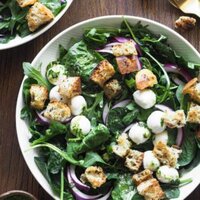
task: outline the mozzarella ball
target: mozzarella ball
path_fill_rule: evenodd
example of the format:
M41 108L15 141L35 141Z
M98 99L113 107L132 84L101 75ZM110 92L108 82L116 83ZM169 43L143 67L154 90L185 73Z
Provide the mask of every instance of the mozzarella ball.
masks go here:
M88 134L90 132L91 128L91 125L90 121L84 116L80 115L75 117L71 120L70 128L71 132L78 137L81 137Z
M165 165L163 166L162 166L157 170L156 175L159 181L163 183L169 183L173 181L175 181L179 179L179 175L178 171L174 168L170 167L166 165Z
M154 106L156 102L156 95L152 90L148 89L144 90L138 90L133 93L133 96L134 100L136 103L137 104L144 109L148 109Z
M47 69L46 75L48 80L50 80L48 81L54 85L57 85L59 80L65 73L65 66L63 65L58 64L54 64L50 66Z
M153 140L153 144L155 145L160 141L165 144L167 145L168 141L168 133L166 130L160 133L156 134L155 135Z
M58 93L59 89L59 86L54 86L50 91L49 95L49 99L52 101L61 101L62 98L59 92Z
M83 111L83 110L87 105L86 101L84 97L80 95L76 96L71 99L70 108L73 115L80 115Z
M160 162L159 161L154 155L152 151L147 151L144 153L143 164L144 169L148 169L152 171L156 171L159 166L160 166Z
M163 118L164 112L160 111L154 111L154 113L153 111L149 117L148 117L147 121L147 125L149 129L151 129L152 132L156 134L163 132L166 128L166 126L163 122Z
M129 137L134 143L139 144L146 142L150 137L151 135L150 131L148 129L143 122L138 122L140 123L135 123L131 128L129 131Z

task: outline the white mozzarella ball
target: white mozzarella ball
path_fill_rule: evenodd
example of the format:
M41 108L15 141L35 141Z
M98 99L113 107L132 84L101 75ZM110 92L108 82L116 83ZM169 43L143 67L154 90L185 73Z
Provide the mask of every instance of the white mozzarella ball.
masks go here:
M163 183L169 183L173 181L175 181L179 179L179 175L178 171L174 168L170 167L166 165L160 167L159 168L156 173L156 175L159 181Z
M83 111L83 110L87 105L86 101L84 97L80 95L76 96L71 99L70 108L73 115L80 115Z
M148 128L146 128L145 124L141 122L137 123L135 123L131 128L129 131L129 137L134 143L139 144L146 142L150 137L151 135L150 130L149 132Z
M156 171L160 165L160 164L159 160L155 157L152 151L147 151L144 153L143 164L144 169L148 169L152 171Z
M152 90L148 89L144 90L141 90L143 91L138 90L133 93L133 96L134 100L136 103L137 104L144 109L148 109L154 106L156 102L156 95Z
M165 144L169 143L168 142L168 133L166 130L160 133L156 134L155 135L153 140L153 144L155 145L160 141Z
M70 128L71 132L78 137L80 137L86 135L90 132L91 128L91 124L89 120L84 116L80 115L75 117L71 120Z
M163 122L163 118L164 112L160 111L154 111L154 113L153 111L149 117L148 117L147 121L147 125L149 129L151 129L152 132L156 134L163 132L166 128L166 126Z
M62 98L59 92L59 86L54 86L50 91L49 95L49 99L52 101L61 101L62 99Z

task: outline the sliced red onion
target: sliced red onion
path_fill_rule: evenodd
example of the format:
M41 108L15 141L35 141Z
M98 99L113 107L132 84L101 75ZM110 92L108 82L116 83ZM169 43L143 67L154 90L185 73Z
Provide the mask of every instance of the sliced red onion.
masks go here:
M108 103L106 103L103 110L103 115L102 116L104 124L106 124L107 118L109 111Z
M70 175L72 179L72 180L77 188L81 190L88 191L90 190L90 186L87 185L82 183L77 177L75 171L75 166L74 165L70 165L69 170Z
M138 70L141 70L142 68L142 64L138 57L139 56L135 56L136 61Z
M130 124L128 127L126 127L122 133L127 133L132 127L135 123Z
M177 66L173 64L165 64L164 67L167 72L170 72L181 75L187 82L191 80L192 78L187 70L183 68Z
M107 200L111 194L111 190L112 191L111 189L107 194L102 197L97 199L98 200Z
M105 47L104 49L95 50L98 52L102 53L106 53L113 54L112 49L111 47L107 48L109 47Z
M119 42L114 42L106 44L105 48L106 47L113 47L111 46L122 44Z
M114 41L115 40L120 43L122 43L127 42L131 40L135 43L135 41L130 38L121 37L117 36L119 37L114 37Z
M44 109L42 112L36 111L37 117L37 121L41 124L45 125L49 125L50 124L50 120L43 116L44 112Z
M74 183L70 175L70 170L67 170L67 177L68 181L71 186L71 189L76 199L77 200L95 200L100 197L102 196L102 194L96 195L88 195L82 192L77 188L76 188Z
M172 109L167 106L166 106L162 104L156 104L155 107L156 108L164 112L169 111L174 111Z
M177 146L181 146L183 139L183 134L184 136L183 132L183 128L178 128L178 131L176 140L176 144Z
M131 99L128 99L121 101L115 104L112 108L112 109L120 107L124 107L130 103L131 101Z
M135 47L138 53L138 56L141 57L142 56L142 52L140 47L136 42Z
M177 77L173 76L171 77L174 83L178 85L185 85L185 83Z

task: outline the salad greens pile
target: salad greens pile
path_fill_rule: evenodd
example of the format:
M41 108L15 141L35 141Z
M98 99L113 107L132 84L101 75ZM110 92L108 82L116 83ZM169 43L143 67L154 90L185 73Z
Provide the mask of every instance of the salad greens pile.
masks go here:
M32 33L29 30L26 18L28 12L30 8L30 6L22 8L21 8L16 0L8 0L4 1L0 1L0 43L7 43L18 35L23 38L24 37ZM59 0L39 0L38 2L42 3L44 5L51 10L54 16L58 15L61 11L66 5L67 2L64 0L63 1Z
M184 95L183 92L184 85L189 81L190 77L197 77L199 72L199 65L187 61L175 52L172 47L168 45L166 36L162 35L156 35L149 30L147 26L143 26L139 21L136 25L131 25L124 19L120 28L94 28L86 29L81 40L75 42L68 50L60 44L59 49L60 54L57 60L49 64L47 71L53 66L64 66L66 71L60 72L58 67L45 77L42 76L39 69L28 63L23 64L24 73L27 77L23 85L24 107L21 112L21 118L28 121L29 126L29 130L31 134L30 143L32 147L39 149L39 157L35 157L35 162L38 167L51 186L54 193L62 199L84 199L80 197L84 193L79 187L79 192L73 189L78 187L76 181L72 184L68 176L70 166L76 166L74 175L79 179L88 167L93 166L98 166L102 168L106 176L107 180L102 186L95 189L91 187L91 183L82 181L86 188L89 186L90 190L85 194L89 196L100 194L110 194L102 199L125 200L134 200L145 199L145 195L139 194L136 185L132 180L132 175L138 173L131 170L124 165L124 158L120 157L113 152L113 145L116 145L120 136L129 125L133 126L136 122L140 122L144 124L144 129L150 129L146 124L149 117L156 109L154 106L146 109L141 107L133 98L133 94L136 90L136 74L138 70L147 69L152 72L157 78L157 84L150 88L156 94L156 103L161 104L173 110L183 110L183 113L187 114L191 103L191 96L188 94ZM73 116L67 121L63 121L47 118L43 115L48 106L48 102L52 101L50 96L46 101L42 112L31 106L32 97L30 91L31 85L39 85L47 89L48 93L55 87L55 79L59 79L61 75L68 77L81 77L82 96L85 100L86 104L81 112L81 116L85 117L82 122L82 125L89 121L91 126L90 131L86 133L79 127L73 132L71 128L72 121L77 117ZM181 141L178 144L181 151L177 164L179 175L178 179L168 182L161 181L160 185L165 194L166 199L178 198L180 194L179 187L192 181L191 179L185 180L181 179L182 175L198 165L200 161L199 156L200 138L197 134L199 126L198 123L188 123L180 128L167 128L168 136L167 146L177 145L177 138L181 137ZM119 73L118 66L114 55L110 53L109 44L116 44L116 37L121 40L129 39L134 40L138 54L140 68L136 71L123 75ZM108 99L101 87L90 79L98 64L106 59L111 63L115 70L114 78L118 80L121 90L115 97ZM21 27L26 26L25 22L17 20L27 11L23 10L16 10L17 17L8 16L7 23L1 30L9 30L10 35L7 39L14 33L18 33L22 35L27 34ZM142 152L153 150L155 144L153 143L156 133L145 137L145 142L137 143L133 141L132 149ZM13 5L13 1L8 1L4 6L11 11L18 8ZM56 13L58 8L53 6L47 1L41 1L41 3L50 4ZM183 138L178 133L181 128ZM125 132L130 134L130 128ZM3 27L4 19L0 26ZM0 8L3 12L3 5ZM70 106L70 102L66 103Z

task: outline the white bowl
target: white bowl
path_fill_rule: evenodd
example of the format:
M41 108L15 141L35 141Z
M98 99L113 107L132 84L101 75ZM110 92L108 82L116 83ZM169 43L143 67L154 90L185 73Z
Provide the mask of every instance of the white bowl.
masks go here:
M45 73L45 68L49 62L56 60L58 56L58 47L60 43L65 47L69 47L70 39L75 38L80 39L86 27L119 27L122 21L123 21L122 16L105 16L87 20L72 26L59 34L50 41L38 54L33 61L31 65L36 66L42 63L42 72ZM27 125L24 120L20 120L20 112L23 107L22 86L21 84L18 96L16 108L16 122L17 134L20 147L25 160L30 170L36 179L39 183L53 198L58 199L53 193L48 183L39 170L36 165L34 161L34 156L37 156L37 150L32 150L26 151L29 147L29 142L30 134ZM157 22L147 19L138 17L130 16L125 16L128 21L132 24L136 24L139 20L144 25L149 25L149 29L153 32L159 34L163 34L167 36L169 44L181 55L187 60L199 63L200 55L194 47L190 43L177 33L169 28ZM198 185L200 182L198 175L200 170L200 165L199 165L183 177L185 178L193 178L193 182L181 188L180 189L181 193L180 194L179 200L185 199Z
M0 50L3 50L15 47L21 45L30 41L34 39L42 34L52 27L65 13L66 12L73 1L74 0L67 0L67 4L63 10L49 23L43 27L39 30L24 37L23 38L17 35L14 39L10 40L9 42L4 44L0 44Z

